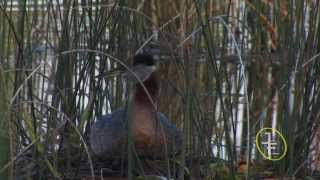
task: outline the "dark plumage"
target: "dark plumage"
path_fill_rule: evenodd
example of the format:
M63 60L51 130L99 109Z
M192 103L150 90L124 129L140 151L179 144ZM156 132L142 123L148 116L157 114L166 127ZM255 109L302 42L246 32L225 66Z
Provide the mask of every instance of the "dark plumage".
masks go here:
M109 156L119 155L127 150L127 145L126 116L126 109L122 107L115 111L111 114L105 115L100 117L97 122L93 125L91 130L94 135L90 139L91 143L91 147L93 151L96 155L108 157ZM180 151L181 143L182 141L180 132L177 129L161 112L157 112L158 119L164 130L164 134L166 134L167 147L158 147L143 148L137 149L140 155L153 156L165 156L165 151L167 148L168 153L176 152ZM160 134L161 129L158 123L158 136ZM157 136L157 134L153 135Z
M134 58L133 62L133 66L135 66L139 64L150 66L155 65L155 61L151 55L147 54L137 54Z

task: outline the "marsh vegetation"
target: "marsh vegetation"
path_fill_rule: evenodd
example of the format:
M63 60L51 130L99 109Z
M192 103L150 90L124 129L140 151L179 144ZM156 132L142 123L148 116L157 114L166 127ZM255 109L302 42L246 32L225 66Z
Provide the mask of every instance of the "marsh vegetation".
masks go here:
M183 150L176 158L169 157L163 162L143 162L139 165L124 168L125 174L132 175L136 173L196 179L248 179L269 177L306 178L318 178L320 151L319 141L320 101L320 63L319 59L320 45L319 27L320 23L319 1L305 0L232 0L228 1L214 0L161 0L120 0L116 1L108 0L1 0L0 5L0 179L78 179L91 176L95 173L98 178L101 166L92 155L87 143L90 127L97 116L109 113L126 103L131 90L117 69L125 65L130 67L133 55L143 50L154 51L158 57L161 74L161 90L157 108L183 131ZM288 150L284 158L278 161L268 161L259 154L255 144L256 133L261 129L267 127L276 128L286 140ZM130 156L128 162L135 161Z

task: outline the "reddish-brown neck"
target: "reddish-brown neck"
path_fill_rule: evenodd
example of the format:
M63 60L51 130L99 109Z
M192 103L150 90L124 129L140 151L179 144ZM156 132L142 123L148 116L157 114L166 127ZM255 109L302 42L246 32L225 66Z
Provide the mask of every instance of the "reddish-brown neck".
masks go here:
M143 104L152 106L152 103L149 98L146 91L144 90L147 90L151 97L153 102L155 102L158 94L159 88L159 79L158 74L157 72L153 72L148 79L143 82L143 86L144 84L145 88L139 83L136 85L136 91L134 97L134 101L140 104Z

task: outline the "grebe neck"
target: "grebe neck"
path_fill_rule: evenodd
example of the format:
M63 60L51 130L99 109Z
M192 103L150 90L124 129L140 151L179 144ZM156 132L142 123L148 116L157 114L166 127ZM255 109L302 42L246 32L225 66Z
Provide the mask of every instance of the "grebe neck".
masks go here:
M150 95L150 96L155 104L156 100L159 90L159 76L157 72L153 72L148 79L143 82L143 86L144 84L145 88L139 83L136 85L136 89L134 97L134 102L141 104L147 105L153 107L152 102L151 102L147 93L145 90L146 89Z

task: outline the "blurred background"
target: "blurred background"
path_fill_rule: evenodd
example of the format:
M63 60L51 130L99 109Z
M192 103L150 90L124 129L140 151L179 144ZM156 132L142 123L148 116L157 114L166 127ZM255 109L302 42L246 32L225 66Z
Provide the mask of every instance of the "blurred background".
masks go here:
M81 179L81 171L86 171L88 175L92 174L92 167L97 167L88 147L88 134L92 122L100 115L109 113L126 102L128 89L126 82L116 70L121 67L119 60L129 66L135 53L145 51L154 55L159 61L161 76L161 92L158 104L158 109L183 131L184 140L184 149L181 156L172 163L181 177L193 179L223 179L302 178L319 179L320 161L320 133L318 128L320 119L320 64L319 59L320 43L319 30L320 22L319 1L311 0L147 0L0 0L0 179ZM287 152L283 159L276 161L268 161L258 151L255 142L257 131L267 127L276 128L286 140Z

